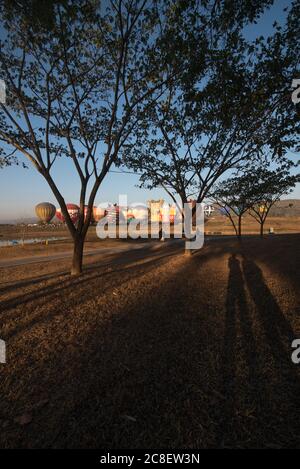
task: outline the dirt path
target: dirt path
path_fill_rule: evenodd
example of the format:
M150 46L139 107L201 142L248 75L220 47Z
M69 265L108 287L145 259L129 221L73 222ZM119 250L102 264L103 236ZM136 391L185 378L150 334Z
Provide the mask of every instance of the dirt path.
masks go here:
M85 274L76 280L65 275L34 281L25 277L14 290L11 283L2 285L1 324L0 336L7 341L8 363L0 368L1 387L0 408L0 447L121 447L125 448L280 447L300 446L299 422L300 369L291 363L291 340L300 333L300 302L294 276L299 265L299 236L258 243L247 239L243 245L233 242L209 245L191 258L181 255L175 247L133 257L121 252L117 264L87 266ZM25 415L28 421L26 425L19 424ZM289 271L282 268L289 261Z
M39 263L46 262L50 262L63 259L68 259L72 257L72 251L65 251L55 254L51 253L47 253L43 255L35 255L23 257L19 257L11 259L4 259L0 260L0 268L9 267L14 267L22 265L34 264ZM130 252L135 251L141 249L146 250L150 249L154 247L161 246L156 242L148 242L147 245L139 243L127 243L122 246L118 245L115 247L103 247L95 249L86 249L84 252L84 257L100 254L106 255L120 253L125 251Z

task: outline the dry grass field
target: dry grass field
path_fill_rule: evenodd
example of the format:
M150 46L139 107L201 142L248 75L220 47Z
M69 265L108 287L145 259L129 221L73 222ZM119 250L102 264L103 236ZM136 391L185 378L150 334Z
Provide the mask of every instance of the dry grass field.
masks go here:
M48 226L32 226L24 227L17 225L0 225L0 239L16 239L24 236L24 238L39 237L46 238L50 236L55 236L70 237L65 225ZM275 216L268 216L265 227L267 232L270 227L274 227L275 231L279 233L291 233L300 232L300 217L296 216L281 217ZM229 219L223 216L217 215L213 215L207 219L205 227L206 231L222 231L227 234L234 234L234 231ZM259 225L253 218L247 215L243 219L243 230L245 234L259 234ZM96 236L95 230L95 226L91 226L89 230L89 238L93 240Z
M1 318L0 337L7 342L7 363L0 365L1 394L0 401L0 447L171 448L195 448L300 447L299 411L300 407L300 368L291 361L291 341L300 337L299 248L300 234L264 238L247 238L241 243L233 239L212 240L191 257L183 256L179 244L161 245L156 249L145 246L143 250L115 254L91 256L86 262L84 274L76 279L67 274L69 260L0 269Z
M265 233L267 234L270 228L272 227L276 233L282 234L287 233L300 233L300 217L271 217L271 216L267 218L265 226ZM230 221L230 220L225 217L216 216L208 219L206 225L206 231L220 231L224 234L234 234L234 230ZM251 216L247 215L243 218L243 234L259 234L259 225Z
M58 225L55 227L48 227L32 226L24 228L14 225L0 225L0 240L6 240L39 238L42 240L34 244L22 244L0 248L0 259L17 258L31 257L35 255L42 256L47 256L55 253L64 252L71 252L73 247L71 238L68 231L64 225ZM271 226L277 234L300 233L300 217L268 217L265 227L265 232L267 235ZM234 229L228 218L218 215L207 219L205 223L205 232L208 234L220 233L223 235L235 235ZM101 240L97 237L95 226L91 226L88 232L85 248L86 250L107 247L115 247L124 245L124 240ZM246 216L243 220L243 234L248 235L257 235L259 232L259 225L252 217ZM56 240L51 240L52 237L63 238ZM46 239L50 240L46 246ZM130 243L130 239L125 241ZM133 243L137 241L132 240Z

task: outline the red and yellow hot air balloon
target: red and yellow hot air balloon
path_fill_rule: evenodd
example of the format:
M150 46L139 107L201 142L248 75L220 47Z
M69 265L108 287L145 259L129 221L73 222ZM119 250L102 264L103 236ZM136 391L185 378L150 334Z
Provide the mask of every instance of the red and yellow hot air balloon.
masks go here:
M173 224L175 223L176 215L176 208L175 206L171 206L170 209L170 223L174 223Z
M78 205L70 203L69 202L66 206L70 217L72 221L74 224L78 221L79 215L79 210L80 210ZM60 208L56 210L56 216L60 221L65 222L65 219L62 213Z
M52 204L47 202L44 202L37 204L35 208L36 215L37 215L41 222L45 223L49 223L52 219L54 216L56 212L56 207Z
M96 223L97 222L103 218L106 214L106 210L103 208L99 206L94 206L93 209L93 219Z
M91 218L90 223L94 223L99 221L99 220L105 216L105 210L99 207L93 206L92 209ZM85 205L84 208L84 218L85 220L87 215L88 209L88 205Z
M261 213L265 213L267 211L267 207L264 205L260 205L259 208L259 212Z

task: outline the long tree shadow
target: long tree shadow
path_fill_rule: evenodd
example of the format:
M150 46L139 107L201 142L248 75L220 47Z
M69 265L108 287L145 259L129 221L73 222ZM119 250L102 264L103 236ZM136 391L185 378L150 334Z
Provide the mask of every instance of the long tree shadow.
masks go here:
M84 265L83 270L85 274L92 270L96 270L99 266L103 267L110 266L117 263L120 264L126 263L134 254L135 259L139 259L143 258L147 255L153 253L153 246L143 246L142 249L127 250L123 251L118 251L114 254L108 254L104 252L105 259L104 263L103 260L96 260ZM65 269L60 271L23 279L17 282L7 282L7 284L0 284L0 295L11 291L15 292L18 289L22 289L23 287L32 286L40 283L45 280L49 280L64 276L65 277L70 278L69 269ZM56 262L50 259L46 261L46 264ZM66 259L58 259L60 261Z
M3 369L5 387L0 404L0 409L9 419L8 410L13 417L1 438L2 447L41 447L174 448L178 447L193 448L220 446L249 446L250 435L258 447L260 441L265 445L272 441L276 424L281 437L285 435L286 441L294 442L298 423L296 418L291 422L268 411L267 393L263 386L258 362L257 341L247 299L244 279L239 259L235 255L230 256L226 306L225 338L223 334L224 316L223 304L210 295L207 275L216 276L216 282L225 280L224 257L220 263L209 250L186 261L175 263L171 269L167 265L157 273L153 270L143 282L137 276L127 283L120 295L104 301L101 294L96 295L89 309L80 306L72 315L51 322L51 332L38 351L28 349L28 356L11 370ZM33 410L34 418L26 428L15 425L14 418L24 409L45 397L49 400L48 405L37 411ZM262 419L237 417L237 411L248 411L247 402L240 410L237 404L240 392L257 403L256 417L261 407L265 406ZM36 344L34 335L25 330L15 345L15 357L20 358L25 348ZM39 330L48 319L40 315L30 328ZM220 276L212 268L221 265ZM240 364L247 366L246 375ZM284 400L284 389L279 398ZM94 291L94 283L88 286ZM242 349L242 360L238 355ZM296 409L291 403L290 410Z
M292 327L281 310L276 300L265 282L262 271L253 260L244 256L243 263L243 268L248 288L258 313L265 335L265 337L269 345L269 349L274 358L284 373L288 373L289 378L295 377L295 368L291 361L291 344L295 337Z
M297 247L300 241L300 234L277 234L276 236L272 237L260 239L258 243L253 240L249 240L247 244L248 247L247 254L249 258L259 260L263 263L266 263L276 273L288 280L290 284L295 286L298 290L299 276L298 278L300 259L300 251ZM270 252L274 254L276 255L270 255Z
M214 401L210 402L211 383L200 372L205 369L207 377L216 373L214 346L216 342L209 333L210 325L205 325L209 315L205 308L191 302L191 293L198 283L197 272L203 265L190 260L179 262L179 270L169 271L166 265L163 280L156 274L157 285L145 280L143 290L139 293L141 282L133 278L126 292L132 294L128 303L123 292L124 300L108 320L101 320L103 307L100 296L94 306L95 310L81 319L79 311L73 320L77 330L76 347L68 345L68 340L63 332L69 320L63 317L59 327L58 338L53 331L49 338L47 351L30 370L31 375L26 384L15 384L14 393L6 395L0 407L5 412L12 407L15 413L19 405L15 396L20 390L23 397L26 392L35 396L37 387L40 400L41 392L49 396L50 403L36 415L25 436L22 428L15 428L13 422L6 432L6 445L11 445L13 440L16 446L87 447L105 446L110 447L175 447L182 445L197 447L209 440L212 434L206 435L205 428L211 424L207 410L214 407ZM80 327L86 332L84 325L89 320L91 325L86 334L80 333ZM207 362L206 357L208 348L212 362ZM197 298L203 294L195 288ZM203 423L198 423L204 411ZM189 278L189 284L181 280ZM108 306L113 307L112 299ZM62 344L59 339L67 342Z
M227 294L226 304L225 323L224 339L222 355L222 373L221 392L225 403L220 407L221 411L219 423L219 428L217 429L216 442L216 447L224 446L225 441L233 422L236 395L235 391L236 369L235 352L237 334L236 327L238 313L237 308L243 297L243 285L240 284L239 270L239 262L234 254L229 260L228 264L229 268L229 272Z
M300 382L299 369L292 363L291 356L291 344L295 337L293 329L290 323L285 316L265 281L262 271L254 261L244 255L243 264L243 269L248 289L254 303L258 321L261 327L266 344L262 344L264 367L268 372L269 380L268 386L270 390L270 399L266 401L266 405L270 405L270 411L268 412L270 425L273 421L273 430L275 439L277 431L275 414L277 417L277 422L284 420L288 420L289 426L285 436L277 437L281 445L291 446L295 446L295 440L299 446L299 434L295 430L299 424L298 420L300 404ZM289 443L284 442L289 440L289 434L293 434Z
M43 281L47 281L53 279L57 279L58 276L61 277L65 276L66 277L68 276L68 272L64 271L60 271L50 274L46 274L35 277L34 278L24 279L18 282L8 282L8 284L0 287L0 294L5 294L11 291L15 292L17 289L21 289L28 286L32 286L40 284Z
M20 288L24 287L37 285L44 281L55 279L59 277L58 281L52 283L23 294L14 296L6 300L2 300L1 305L1 311L8 311L16 306L25 304L34 300L41 298L47 298L48 296L52 296L65 288L69 287L73 288L93 279L108 275L113 272L119 271L121 272L131 268L134 262L144 259L142 263L151 265L158 261L168 257L174 255L174 250L167 252L158 252L151 253L149 250L149 259L148 260L144 253L137 252L134 258L130 257L128 252L124 253L119 253L107 262L96 263L85 267L84 274L77 278L76 277L72 277L64 272L60 272L49 276L43 276L39 279L35 279L24 283L20 283L15 286ZM112 269L107 272L99 272L99 268L108 268L108 267ZM126 266L117 270L117 266L122 266Z
M83 275L78 278L67 277L54 283L49 284L42 288L37 289L27 294L15 297L11 299L1 302L0 312L4 325L9 320L13 326L0 331L2 335L6 340L18 334L30 329L42 320L44 324L50 323L53 318L62 315L56 306L49 306L56 297L66 295L68 299L68 309L71 310L73 305L77 306L85 303L90 296L89 289L85 293L84 285L95 285L95 290L99 286L99 282L106 280L106 286L101 288L101 296L111 289L111 285L107 285L107 278L116 274L120 274L118 281L114 280L114 287L118 288L128 281L128 274L131 282L139 278L141 272L145 273L150 271L154 268L168 262L168 260L178 253L177 249L172 249L165 252L156 251L149 259L145 257L139 252L137 257L133 259L128 257L128 253L124 254L117 259L118 263L99 264L88 266L84 272L88 275ZM22 309L18 308L31 303L34 304L34 309L37 313L31 313L28 318L24 316ZM206 254L201 256L201 262L205 261L213 255ZM113 267L108 271L99 271L99 267ZM143 262L136 264L135 262L143 258ZM72 292L72 297L67 295ZM39 309L36 308L38 302Z
M230 256L228 263L229 271L226 303L225 326L222 359L222 377L221 392L224 398L224 404L220 408L220 419L216 439L216 447L232 446L240 444L244 441L253 445L258 444L255 432L251 434L251 425L242 418L238 419L239 407L243 405L241 401L249 403L252 407L252 417L258 426L258 421L263 419L270 411L269 404L269 393L262 378L258 357L258 353L252 317L249 309L241 263L235 253Z
M96 268L90 269L90 275L81 277L78 279L70 279L63 282L58 282L54 285L52 284L31 293L6 302L2 302L0 311L6 315L8 319L12 322L13 326L9 331L5 331L2 335L7 340L17 334L22 333L29 329L36 324L42 319L45 324L49 322L56 316L62 314L55 305L52 309L49 305L56 295L61 296L68 292L72 292L72 302L67 305L71 309L73 304L77 306L85 302L90 295L88 292L84 293L80 287L84 287L88 282L91 287L92 282L97 283L106 277L111 275L120 274L118 282L114 282L115 289L128 281L126 274L130 275L132 281L139 278L141 269L143 272L150 271L161 263L166 262L172 253L163 253L151 259L147 259L140 265L126 265L122 268L116 268L106 272L100 271L98 273ZM39 304L39 308L36 314L31 314L30 319L25 319L19 311L14 309L32 302L36 305L35 301L43 300ZM102 295L112 288L110 284L100 291ZM45 316L44 306L48 310Z

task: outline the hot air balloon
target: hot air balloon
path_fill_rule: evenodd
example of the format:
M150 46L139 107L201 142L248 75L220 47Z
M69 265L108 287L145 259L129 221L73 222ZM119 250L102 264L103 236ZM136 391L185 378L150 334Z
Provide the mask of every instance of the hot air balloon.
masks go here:
M56 208L53 204L46 202L42 202L44 203L39 203L35 208L36 215L37 215L41 222L48 223L51 221L54 216L56 212Z
M90 223L94 223L95 219L94 218L94 207L92 207L92 211ZM88 208L88 207L86 204L84 207L84 219L86 219Z
M136 220L141 221L145 221L148 219L149 213L148 208L144 205L132 205L130 208L130 212Z
M160 221L164 223L169 223L170 219L170 208L169 204L165 203L165 204L161 206L160 213Z
M121 218L122 221L123 219L122 212L120 211L120 207L115 204L113 206L109 206L107 207L106 212L107 220L112 223L119 223Z
M78 221L79 215L79 207L75 204L68 203L66 206L71 219L74 224ZM65 222L65 219L62 213L60 208L56 210L56 216L60 221Z
M259 210L260 213L265 213L267 211L267 207L264 205L260 205Z
M95 222L97 222L103 218L106 214L106 210L104 208L95 206L93 208L93 218Z
M120 207L121 218L121 222L129 222L135 218L133 213L132 208L128 207Z
M174 225L176 217L176 213L177 211L175 206L171 206L170 209L170 223L173 223Z

